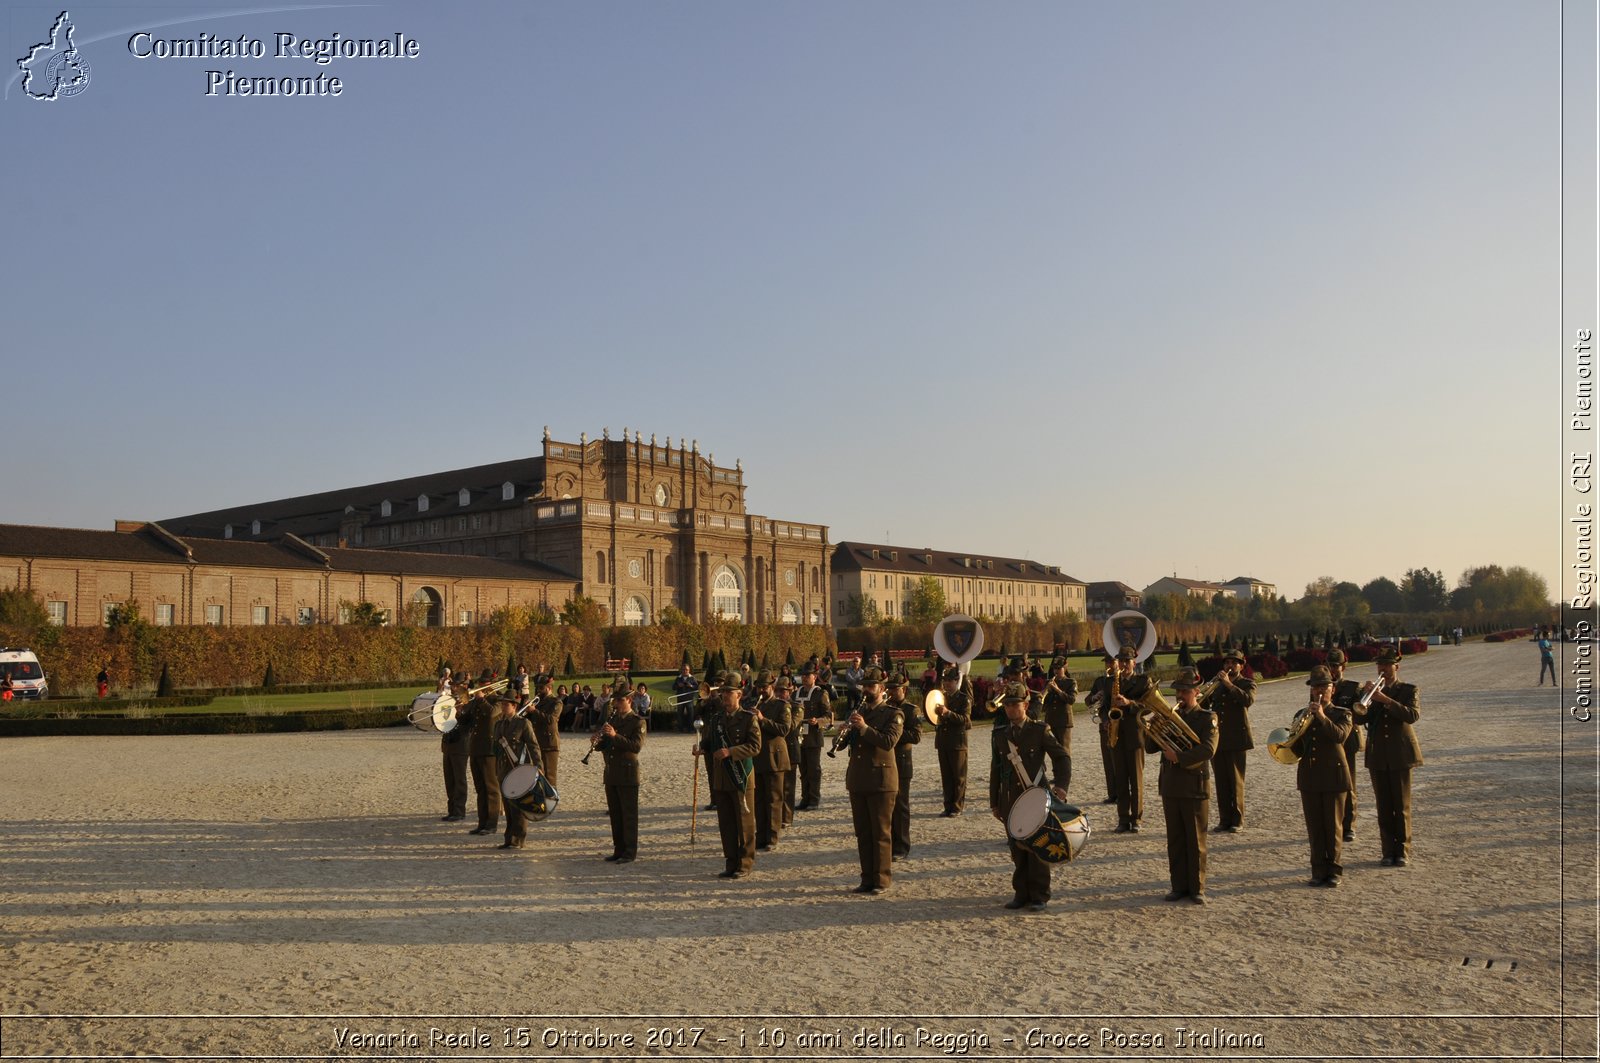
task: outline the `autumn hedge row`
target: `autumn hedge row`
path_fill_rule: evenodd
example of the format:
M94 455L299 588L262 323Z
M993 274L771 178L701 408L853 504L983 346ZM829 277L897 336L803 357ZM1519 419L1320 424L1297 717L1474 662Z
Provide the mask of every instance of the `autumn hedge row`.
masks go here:
M97 675L104 666L116 692L154 691L164 663L176 688L260 687L270 661L277 685L341 683L403 683L436 674L441 662L460 668L503 670L508 660L534 668L542 664L562 674L570 658L574 672L600 673L607 657L629 657L635 669L675 670L686 651L697 669L704 653L722 650L730 661L750 653L781 663L792 649L797 661L830 648L827 628L810 626L714 623L630 628L585 628L561 625L443 628L337 626L207 627L48 628L38 632L0 628L0 645L32 647L40 656L56 697L93 694Z

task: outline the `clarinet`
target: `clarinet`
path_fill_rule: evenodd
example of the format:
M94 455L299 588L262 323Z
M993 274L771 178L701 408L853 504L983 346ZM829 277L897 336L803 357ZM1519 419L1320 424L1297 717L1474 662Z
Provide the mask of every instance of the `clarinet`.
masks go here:
M593 753L597 750L604 752L609 746L610 742L609 737L603 735L604 728L612 722L615 714L615 697L607 705L607 712L599 725L591 734L591 742L589 751L580 759L580 764L587 766Z

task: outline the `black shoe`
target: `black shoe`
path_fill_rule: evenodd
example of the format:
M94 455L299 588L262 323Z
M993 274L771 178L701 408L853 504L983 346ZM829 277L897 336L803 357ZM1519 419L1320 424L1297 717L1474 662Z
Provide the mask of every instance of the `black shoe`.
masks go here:
M497 846L497 849L506 850L516 848L515 843L508 841L506 841Z
M1312 887L1321 887L1325 884L1326 880L1325 878L1311 878L1306 883L1307 886Z
M1112 832L1117 834L1128 833L1131 829L1127 823L1121 823Z
M1338 888L1341 882L1341 877L1337 875L1331 875L1323 880L1323 885L1328 888Z
M620 860L621 856L617 854L613 854L608 856L604 857L605 862L616 862Z
M1234 824L1225 829L1227 833L1238 834L1243 832L1242 824Z
M467 832L471 835L486 835L494 832L494 828L488 828L480 827Z
M1186 891L1176 890L1171 890L1164 896L1163 900L1169 902L1177 901L1188 895Z
M1396 856L1394 860L1393 866L1398 867L1406 867L1408 862L1406 857L1400 856Z
M1343 835L1343 841L1347 843L1355 841L1355 835L1353 831L1346 831Z
M865 891L865 895L870 896L879 896L886 892L886 887L873 887Z
M1041 901L1036 901L1027 905L1027 910L1031 912L1041 912L1045 910L1047 906L1047 902Z
M713 803L714 804L709 804L701 810L708 811L715 811L717 806Z
M622 856L617 858L615 862L619 864L629 864L636 861L636 857L632 856Z
M446 815L445 817L441 817L441 822L453 822L464 821L465 817L464 815Z
M864 884L860 884L851 891L852 892L858 894L866 894L871 892L875 887Z
M1380 866L1388 867L1393 866L1395 862L1393 857L1385 856L1380 860Z
M1107 797L1100 803L1105 804L1117 804L1119 800L1115 797Z
M1014 899L1006 903L1003 907L1009 910L1020 910L1027 904L1022 899Z
M717 877L724 879L730 879L738 877L739 872L730 870L725 870L722 872L718 873Z
M955 813L949 810L945 810L940 813L940 818L949 818L954 817Z
M1141 828L1139 824L1135 823L1135 824L1130 825L1129 830L1132 833L1141 833Z
M892 852L892 859L898 860L908 858L910 850L904 850L906 851Z
M1196 905L1204 905L1208 903L1206 896L1202 893L1198 893L1191 896L1191 902Z

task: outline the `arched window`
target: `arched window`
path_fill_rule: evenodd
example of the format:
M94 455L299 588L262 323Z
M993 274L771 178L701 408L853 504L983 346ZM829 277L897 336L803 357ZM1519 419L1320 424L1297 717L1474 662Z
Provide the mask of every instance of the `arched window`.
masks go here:
M424 494L417 497L417 506L418 512L423 512L427 511L429 504L429 500L428 495Z
M470 505L470 490L466 488L461 488L458 493L458 505L464 507Z
M258 520L253 520L251 526L251 532L252 536L259 536L261 532L261 522Z
M714 574L712 584L712 611L730 619L743 621L743 589L742 584L736 572L728 566L724 565L718 567Z
M793 601L787 601L783 607L781 617L781 622L785 624L796 624L800 623L800 613L798 604Z
M233 537L233 526L229 524L224 527L224 539L230 539Z
M515 489L512 482L508 481L502 483L502 500L508 501L513 499Z
M648 622L647 607L643 600L637 596L630 596L624 604L622 616L624 626L642 626Z
M596 583L606 583L606 556L605 551L601 550L596 552Z
M380 515L386 518L392 516L392 505L391 501L386 499L381 502L380 509Z

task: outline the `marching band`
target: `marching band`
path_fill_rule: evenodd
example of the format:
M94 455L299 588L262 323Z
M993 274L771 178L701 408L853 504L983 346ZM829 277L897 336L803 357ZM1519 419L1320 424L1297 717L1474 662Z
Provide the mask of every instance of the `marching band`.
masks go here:
M851 685L852 705L841 720L814 663L803 667L798 689L789 676L763 671L749 685L739 671L697 683L686 667L674 683L674 709L687 702L694 732L691 833L703 762L722 844L724 879L742 879L753 871L757 853L775 850L795 812L820 808L824 752L848 754L844 777L861 873L853 892L881 896L892 883L892 865L910 854L912 753L925 723L934 729L943 818L962 815L967 789L967 737L979 699L965 669L981 647L981 632L940 625L934 648L946 662L921 704L908 698L909 676L868 666ZM1229 651L1208 683L1191 667L1181 668L1172 683L1178 705L1168 706L1150 672L1137 668L1154 648L1153 632L1143 648L1112 637L1108 621L1106 675L1096 680L1086 700L1099 734L1120 833L1140 832L1144 758L1159 753L1158 791L1165 821L1170 888L1164 899L1206 904L1207 832L1238 833L1244 822L1246 753L1254 747L1248 711L1258 690L1243 652ZM1356 750L1365 749L1385 867L1405 867L1411 857L1411 770L1423 762L1413 725L1419 719L1417 687L1399 680L1400 655L1390 647L1378 659L1379 679L1363 685L1344 679L1345 654L1335 650L1309 674L1309 703L1267 741L1273 760L1295 766L1310 856L1310 886L1339 887L1345 873L1342 844L1353 841ZM437 690L418 695L409 718L418 729L440 733L447 823L465 820L469 776L477 796L475 835L493 834L505 812L504 851L524 848L528 826L555 811L562 698L552 692L553 676L521 676L474 686L445 672ZM1041 685L1029 689L1020 666L1003 668L990 744L989 810L1002 825L1013 864L1011 910L1042 911L1050 901L1052 869L1079 856L1090 834L1088 816L1066 801L1071 779L1070 737L1077 685L1058 656ZM600 752L612 847L607 863L630 864L639 858L640 757L648 727L627 680L619 677L581 763ZM1218 822L1208 828L1214 774Z

